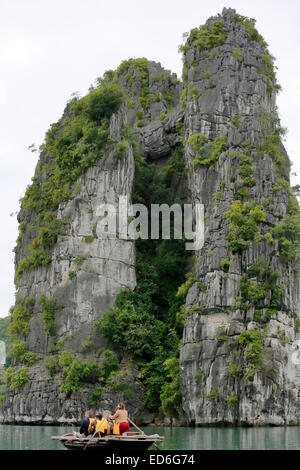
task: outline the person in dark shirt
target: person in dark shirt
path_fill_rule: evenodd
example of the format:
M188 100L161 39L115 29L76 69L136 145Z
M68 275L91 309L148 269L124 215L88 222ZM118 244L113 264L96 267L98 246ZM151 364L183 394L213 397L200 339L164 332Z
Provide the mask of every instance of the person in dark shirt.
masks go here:
M88 434L88 429L91 422L94 418L92 418L92 412L89 410L85 412L85 417L82 422L81 424L80 431L79 429L80 434L84 434L87 438Z

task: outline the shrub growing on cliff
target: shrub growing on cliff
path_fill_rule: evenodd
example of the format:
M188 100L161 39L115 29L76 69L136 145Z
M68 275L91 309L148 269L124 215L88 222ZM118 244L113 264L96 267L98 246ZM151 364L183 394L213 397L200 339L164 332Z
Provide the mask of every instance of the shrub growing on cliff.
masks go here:
M287 213L285 219L272 229L272 236L278 239L279 243L280 256L279 258L281 262L290 264L296 273L298 271L300 242L300 210L298 201L294 194L287 180L277 179L276 191L283 190L287 193L288 201Z
M136 59L131 59L123 61L115 73L119 76L123 75L127 82L128 86L130 90L139 89L139 102L143 109L145 110L149 107L150 103L149 84L149 77L148 60L145 58L140 58Z
M288 215L287 216L284 221L279 224L272 230L272 234L279 239L280 259L285 262L296 264L299 259L300 237L300 213L296 214Z
M198 28L191 29L188 41L192 46L195 45L198 50L210 49L223 44L226 40L227 34L224 30L224 22L220 20L216 20L208 24L203 25ZM184 46L179 49L184 52L185 52Z
M26 341L14 340L10 348L9 353L10 357L19 361L25 365L30 366L40 360L40 356L34 352L28 351L27 350Z
M230 210L225 213L226 217L229 222L230 231L227 237L229 241L228 246L233 253L241 252L249 245L251 241L259 241L262 237L259 230L259 224L265 221L266 215L261 206L255 200L251 203L247 202L243 204L240 200L234 200L231 204Z
M189 89L185 88L182 93L180 97L180 106L182 110L184 110L186 106L187 100L188 90Z
M196 155L193 161L193 165L196 166L206 166L210 164L210 161L208 157L207 159L207 150L205 146L207 139L205 135L198 133L200 134L195 134L190 137L187 141L191 146L192 151Z
M41 356L31 351L26 351L21 357L21 362L25 365L29 367L33 365L41 359Z
M210 391L208 395L207 397L206 395L206 399L210 401L211 402L212 402L218 398L219 396L219 389L217 387L213 387Z
M190 94L193 99L196 103L198 103L199 91L199 89L197 88L190 88L189 91Z
M88 335L88 336L85 341L84 340L81 344L81 347L80 352L84 352L94 347L94 342L91 336L92 335Z
M29 321L33 312L33 307L35 303L35 299L33 297L29 296L30 297L17 299L16 305L12 308L11 321L7 328L7 332L13 342L17 342L20 338L22 339L26 338L29 332L30 328Z
M48 371L50 376L53 377L56 372L58 372L59 368L59 365L56 357L52 356L48 356L45 361L45 367Z
M19 230L19 234L17 240L17 248L21 248L22 244L22 236L25 232L26 228L27 225L25 221L24 221L20 223L18 229Z
M235 406L237 404L238 400L238 399L235 393L233 392L232 391L230 396L226 397L226 401L229 406Z
M56 219L51 221L47 227L41 228L38 236L36 239L37 248L38 247L46 249L51 247L52 245L56 243L59 235L64 235L66 232L66 227L65 229L66 222L60 219Z
M200 133L199 134L195 134L189 137L187 141L191 146L192 151L196 154L196 156L193 161L193 165L198 167L205 166L213 169L221 154L228 149L227 137L217 137L210 143L209 148L205 145L207 142L207 137Z
M10 350L9 352L11 357L15 359L20 359L21 357L26 351L27 350L26 343L25 341L15 340L11 346Z
M191 135L187 141L191 146L192 149L194 153L199 153L207 141L208 140L206 136L200 133L198 133L196 134Z
M233 54L232 54L235 59L239 62L241 62L243 59L243 54L241 50L242 49L236 48L233 49Z
M77 391L81 391L80 383L85 384L92 384L97 382L99 373L98 363L92 363L88 360L82 361L76 358L75 358L70 365L63 370L63 375L64 377L62 382L60 388L67 396Z
M162 339L162 335L167 333L165 325L154 317L150 312L148 305L146 311L144 303L148 294L145 292L143 300L143 292L137 293L128 290L120 293L117 299L115 309L111 309L104 314L99 321L95 323L95 330L100 331L104 338L109 338L112 345L118 348L132 352L137 357L151 357L153 349L157 347Z
M113 158L119 160L126 157L126 154L127 156L129 146L127 141L123 140L123 141L118 142L115 153L114 152Z
M189 290L195 282L195 275L192 273L187 273L186 277L187 279L184 283L180 285L177 291L176 296L177 298L181 300L182 303L186 302L185 301Z
M59 364L62 368L62 372L63 378L60 388L64 393L68 396L77 391L81 391L83 389L79 386L82 384L95 384L99 379L99 375L100 371L97 363L86 360L81 361L79 358L75 357L70 353L64 351L59 354Z
M244 356L246 364L245 377L251 380L253 380L255 374L260 370L261 370L264 364L265 355L263 345L263 336L261 332L253 329L249 329L240 334L238 338L238 343L244 346Z
M202 77L205 79L210 79L211 75L212 74L208 71L203 71L202 73Z
M231 152L231 158L234 159L238 159L239 166L238 170L242 180L242 185L245 187L252 187L255 185L256 181L253 175L253 168L252 164L253 162L253 158L247 155L242 151L234 151L236 152Z
M167 380L162 387L162 391L160 395L161 405L162 403L162 409L166 415L173 416L177 416L181 402L181 398L179 378L179 359L175 357L169 359L164 362L164 366Z
M215 164L219 158L220 155L227 150L228 146L228 140L226 136L219 136L214 139L211 143L210 147L211 157L212 163Z
M89 404L94 405L96 405L101 399L102 394L104 387L100 386L96 386L94 390L89 396Z
M29 378L29 371L27 367L26 366L21 368L14 371L13 368L9 367L5 372L5 379L9 381L10 383L10 389L15 391L20 388L21 388L28 382Z
M222 260L220 264L220 266L224 271L225 272L227 273L229 270L230 265L230 261L227 257L226 259Z
M101 365L100 373L100 377L103 381L107 381L113 372L117 371L119 368L119 360L117 356L113 351L107 350L103 352L103 361Z
M54 320L55 312L63 308L63 305L58 302L57 300L53 299L47 299L45 295L42 295L39 301L43 309L42 316L42 318L45 324L45 329L47 333L51 336L55 338L57 325L56 327Z
M121 104L122 98L122 92L120 88L117 84L111 83L108 85L106 85L97 89L88 95L84 100L83 106L84 106L87 116L93 121L100 122L104 118L110 118L111 115L118 110Z
M242 276L240 284L241 296L237 298L236 308L247 311L250 308L255 308L253 319L258 322L265 322L269 320L272 315L276 315L281 308L280 299L281 301L282 286L277 285L279 274L275 272L265 258L261 257L249 267L246 274Z
M238 14L234 14L232 17L232 21L237 22L235 23L240 23L246 27L249 33L250 38L255 41L259 43L262 47L266 48L268 45L262 36L260 35L255 27L255 20L242 16Z
M24 272L35 269L39 267L48 266L51 262L51 257L46 251L32 249L31 251L31 255L28 257L21 260L18 264L17 272L16 273L16 278L18 282L21 278Z
M285 174L286 170L290 168L291 164L287 154L283 151L281 142L280 135L276 134L268 134L261 143L260 150L262 155L266 154L271 157L276 167L279 174Z

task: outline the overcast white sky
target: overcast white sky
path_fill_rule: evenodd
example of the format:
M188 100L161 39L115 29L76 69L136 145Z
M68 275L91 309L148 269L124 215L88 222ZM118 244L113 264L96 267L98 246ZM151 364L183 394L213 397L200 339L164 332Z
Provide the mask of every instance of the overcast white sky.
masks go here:
M299 113L300 97L299 85L300 69L299 55L300 35L299 20L300 0L233 0L229 2L224 0L88 0L0 0L0 181L1 185L0 212L1 229L0 238L0 316L6 316L10 306L14 304L15 287L13 281L14 268L12 251L18 234L16 216L9 216L19 210L19 200L31 180L39 153L31 153L27 148L34 142L37 148L43 141L45 132L61 115L67 101L73 92L85 94L95 79L109 69L115 69L123 59L143 57L160 62L162 66L175 72L181 77L181 58L176 48L182 41L182 33L205 22L207 18L222 11L224 6L235 8L238 13L257 19L257 28L270 45L270 51L277 58L278 77L283 89L277 101L283 125L289 128L285 145L294 164L293 171L299 174L292 179L293 184L300 184L299 135L297 118Z

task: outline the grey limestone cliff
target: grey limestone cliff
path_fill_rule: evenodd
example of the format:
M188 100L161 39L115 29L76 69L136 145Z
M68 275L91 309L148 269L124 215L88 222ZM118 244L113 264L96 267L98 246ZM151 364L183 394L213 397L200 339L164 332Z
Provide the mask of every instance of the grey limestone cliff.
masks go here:
M21 228L16 251L16 280L18 289L11 333L15 341L14 371L26 370L28 378L19 384L21 375L10 375L2 408L2 418L5 422L76 423L90 404L89 397L96 387L93 381L68 394L61 387L64 372L55 368L55 362L63 364L62 349L101 367L107 362L108 341L94 332L93 323L115 304L117 295L126 288L135 289L137 282L135 241L118 236L114 239L99 237L98 225L102 218L96 213L100 204L117 204L120 196L126 196L131 204L135 179L135 157L137 153L160 168L168 164L176 149L183 145L187 185L176 188L181 200L204 204L205 239L203 248L194 254L192 280L186 302L179 371L182 402L179 412L181 422L187 424L299 424L300 368L292 359L299 321L299 280L296 261L298 245L297 232L299 209L289 184L290 162L281 141L282 132L276 106L277 85L273 59L252 20L239 16L233 9L224 9L221 15L210 18L205 25L191 31L182 49L184 60L183 83L159 64L143 59L122 64L113 83L123 90L122 104L97 126L107 140L100 157L85 166L78 176L70 180L67 197L58 197L50 216L64 225L52 242L46 243L48 232L37 230L41 219L38 209L28 208L28 198L24 199L18 218ZM153 417L144 406L145 386L140 376L138 364L128 356L117 352L119 363L118 387L115 383L106 384L94 404L103 409L114 408L119 400L125 400L132 417L136 422L151 422ZM40 190L49 184L55 149L58 163L63 155L57 145L43 147L33 182ZM79 104L68 104L56 128L60 133L74 120ZM85 133L79 145L90 144ZM18 353L24 346L31 356ZM123 135L130 128L132 132L127 141ZM44 240L46 254L39 251ZM32 251L27 262L29 245Z
M128 94L127 100L110 119L108 129L108 138L111 143L105 154L105 158L99 158L74 183L68 197L59 204L55 213L56 219L64 223L63 230L50 250L51 262L33 269L26 269L18 279L18 267L22 261L28 259L28 248L36 241L38 216L37 210L27 209L24 201L18 217L21 229L16 249L17 307L24 304L24 299L32 299L28 331L23 329L29 317L22 313L22 325L18 324L18 313L13 311L12 325L17 329L11 334L17 345L26 342L27 350L40 360L31 365L27 382L23 387L14 389L8 387L3 406L3 418L5 422L46 423L78 423L86 409L91 407L89 397L96 385L83 384L83 389L68 396L60 389L62 378L61 373L52 374L46 363L50 356L58 365L60 349L79 354L85 360L94 361L101 366L109 347L106 341L94 334L93 323L115 303L116 295L125 288L135 289L136 283L135 260L135 245L133 240L125 239L118 232L116 237L106 238L99 234L99 222L104 218L98 215L98 206L111 204L118 208L120 197L125 196L131 204L135 169L132 144L126 143L125 158L116 158L116 152L124 129L134 125L134 138L140 154L153 160L168 158L180 140L176 132L168 133L183 117L183 113L178 107L182 87L176 76L165 70L157 63L141 59L143 70L148 80L147 94L160 95L160 99L150 102L146 112L139 103L142 85L141 70L137 65L131 66L134 79L130 87L125 76L129 66L119 72L118 83ZM111 387L101 393L100 409L113 409L124 397L132 418L139 422L146 422L153 419L143 408L144 390L137 367L131 364L129 358L119 358L121 374L119 378L130 396L126 396L120 388ZM49 168L55 158L48 149L42 149L34 180L40 192L49 179ZM67 121L74 118L69 104L58 124L61 130ZM165 125L157 118L168 110L170 111ZM166 92L172 97L172 111L163 97ZM48 323L43 314L53 307L52 318ZM14 362L17 371L24 369L17 357ZM137 116L143 115L143 125L136 126ZM45 297L49 304L38 302ZM84 347L85 340L90 340L90 344Z
M206 227L204 248L196 255L196 280L188 295L186 319L181 352L181 380L184 411L189 421L199 425L223 423L242 424L295 424L299 422L299 366L292 363L293 343L298 336L295 319L299 317L299 278L280 254L279 241L269 235L286 216L289 203L288 187L289 162L280 140L275 101L276 85L269 80L276 78L265 68L269 58L264 42L251 39L251 33L233 10L223 10L223 15L208 20L208 28L221 20L226 38L210 56L189 39L186 54L187 83L197 91L197 100L188 91L185 115L187 165L191 168L189 186L195 200L204 204ZM193 165L195 154L191 137L199 133L207 137L204 149L221 137L224 144L218 159L214 165ZM271 141L277 144L276 154L266 143Z

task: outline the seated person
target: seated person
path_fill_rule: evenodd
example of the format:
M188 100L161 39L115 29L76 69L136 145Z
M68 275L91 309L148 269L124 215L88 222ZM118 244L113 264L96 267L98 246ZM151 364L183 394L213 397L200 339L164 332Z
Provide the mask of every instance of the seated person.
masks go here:
M108 413L109 420L110 419L114 421L114 427L113 434L117 434L121 435L125 432L129 432L130 428L128 422L128 413L125 408L124 403L119 403L116 413L113 416L110 411L106 412Z
M81 424L80 431L79 429L80 434L84 434L87 437L89 433L88 432L89 427L90 425L94 420L94 418L92 416L92 412L89 410L85 412L85 417L83 420Z
M88 436L91 437L103 437L110 434L110 428L109 428L107 419L104 417L100 411L98 411L95 418L90 424L90 425L88 429Z
M112 434L110 435L114 434L113 431L114 427L114 423L113 420L111 420L107 415L108 429L108 434Z

